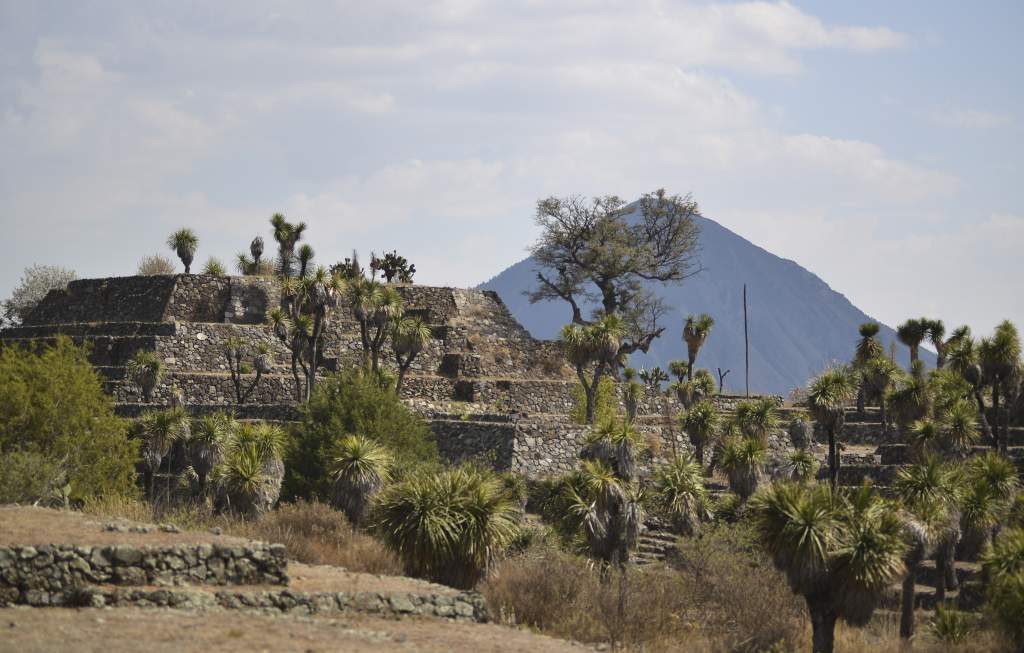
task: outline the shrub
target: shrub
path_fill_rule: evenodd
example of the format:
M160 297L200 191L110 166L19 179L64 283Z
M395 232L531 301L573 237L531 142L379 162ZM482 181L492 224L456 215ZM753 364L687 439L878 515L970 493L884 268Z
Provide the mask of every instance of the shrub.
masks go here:
M59 506L63 501L66 485L66 471L60 461L55 460L37 452L16 450L0 454L0 503L20 503L24 504L41 503L49 505Z
M202 274L214 276L225 276L227 272L226 268L220 260L212 256L207 259L202 270Z
M929 630L935 639L946 644L959 644L965 641L972 632L971 625L966 614L958 610L937 605L935 615L929 622Z
M663 515L669 518L678 531L688 535L696 533L702 521L706 521L709 515L707 510L708 496L704 481L703 467L689 456L684 454L673 461L657 468L654 475L653 490L656 505Z
M57 466L64 470L72 499L82 499L98 495L135 494L135 464L138 448L127 437L125 423L114 415L111 400L103 391L100 379L88 361L85 350L74 345L68 338L60 336L55 343L36 352L17 347L6 347L0 353L0 454L10 455L18 452L34 454L21 460L40 463L39 475L44 478Z
M1021 617L1024 612L1024 529L1017 528L1003 530L983 557L983 571L989 582L987 590L988 609L998 624L1009 638L1018 642L1024 641L1024 621Z
M172 261L168 258L162 255L156 254L157 255L147 256L140 260L136 274L141 276L170 275L174 274L176 269Z
M389 548L401 557L409 574L464 588L472 588L487 572L490 566L515 539L519 511L508 498L497 478L468 466L435 473L420 473L382 491L376 510L374 528Z
M395 470L404 472L437 462L436 446L428 425L400 401L393 391L382 387L373 375L350 370L330 375L318 383L309 402L301 407L301 420L294 430L294 437L286 457L286 473L283 494L285 500L318 498L326 500L332 493L329 470L338 442L348 435L359 434L386 447L393 457Z
M332 464L331 476L335 484L335 500L352 523L358 526L362 521L372 498L390 477L391 457L387 449L374 441L361 436L350 436L341 440Z

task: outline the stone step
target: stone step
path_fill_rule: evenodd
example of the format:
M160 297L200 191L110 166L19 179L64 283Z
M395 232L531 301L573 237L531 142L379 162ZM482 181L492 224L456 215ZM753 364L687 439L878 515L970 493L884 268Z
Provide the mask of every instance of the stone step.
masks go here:
M889 486L893 484L897 473L901 466L895 465L858 464L856 465L841 465L839 472L839 484L845 486L860 486L865 478L871 479L876 486Z
M961 610L971 611L979 609L984 602L984 586L979 580L971 580L962 584L958 590L947 590L945 595L947 603L955 604ZM928 610L934 610L938 602L936 592L934 587L922 584L919 581L915 586L915 609ZM901 607L902 591L902 586L897 584L890 587L884 592L880 603L880 607L898 611Z

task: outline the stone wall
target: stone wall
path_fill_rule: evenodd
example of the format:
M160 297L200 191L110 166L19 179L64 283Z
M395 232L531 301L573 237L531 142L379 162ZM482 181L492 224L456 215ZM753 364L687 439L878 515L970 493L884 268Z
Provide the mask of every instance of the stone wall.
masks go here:
M0 592L10 602L32 603L41 593L60 598L69 590L87 585L107 583L129 585L222 584L286 584L288 580L285 547L279 544L268 545L259 542L242 545L225 545L209 544L154 547L137 547L124 545L94 546L54 545L0 547Z
M60 324L83 322L157 322L162 321L165 308L175 288L176 275L161 276L139 276L98 279L84 279L72 281L65 290L52 290L36 307L25 320L27 325Z

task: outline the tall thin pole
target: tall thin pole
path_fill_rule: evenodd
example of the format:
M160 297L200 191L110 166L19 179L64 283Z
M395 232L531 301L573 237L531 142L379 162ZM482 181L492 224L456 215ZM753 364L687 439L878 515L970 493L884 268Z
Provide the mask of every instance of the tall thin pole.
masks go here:
M750 397L749 382L749 341L748 322L747 299L747 287L744 283L743 290L743 301L744 323L745 353L745 382L746 396Z

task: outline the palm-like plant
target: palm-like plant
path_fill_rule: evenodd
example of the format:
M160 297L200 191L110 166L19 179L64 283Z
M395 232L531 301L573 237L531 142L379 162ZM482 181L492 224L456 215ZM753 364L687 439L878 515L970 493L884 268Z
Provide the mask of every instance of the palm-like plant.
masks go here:
M580 456L585 460L597 460L608 466L620 478L627 481L632 481L636 474L636 462L643 440L629 421L617 421L611 420L586 435Z
M987 597L989 609L1010 640L1017 642L1018 651L1024 647L1024 620L1020 619L1024 611L1024 528L1011 528L1003 531L996 540L993 546L986 553L982 561L984 575L988 580Z
M732 437L725 441L721 455L721 467L727 474L730 489L742 499L747 499L756 492L764 478L764 467L767 456L767 444L758 438L740 438Z
M756 438L766 442L770 432L778 426L777 406L771 398L766 397L742 401L736 406L735 417L736 421L741 431L746 437Z
M269 510L275 500L269 496L267 479L264 470L263 459L252 444L232 448L225 461L216 468L216 478L220 492L220 504L227 509L249 517L257 516Z
M198 246L198 238L192 230L187 228L182 228L170 235L167 242L169 248L175 252L184 265L186 274L190 273L190 267Z
M814 379L809 386L807 404L814 418L826 431L829 444L829 479L833 488L837 487L839 478L840 460L838 442L845 420L845 408L853 396L855 384L847 367L834 367L824 372Z
M853 363L853 368L859 373L860 379L857 397L857 408L859 413L863 413L868 393L867 380L864 370L871 360L884 356L884 348L876 337L880 329L880 324L873 322L867 322L860 325L859 330L860 338L856 345Z
M626 368L626 371L632 373L625 376L622 392L623 402L625 406L627 420L631 422L635 421L640 405L644 397L644 385L636 381L633 377L636 373L630 368Z
M1013 393L1014 386L1019 386L1022 344L1016 327L1008 321L1002 321L996 328L992 338L982 339L978 347L978 354L983 377L992 388L992 413L995 419L994 444L999 451L1006 453L1008 435L1008 411L1000 408L1000 399L1008 399Z
M683 340L687 343L688 363L687 375L688 379L692 379L695 362L700 349L704 344L711 331L714 324L713 318L705 312L697 316L689 315L686 320L683 330Z
M942 369L946 363L947 344L945 337L946 329L942 320L926 320L927 326L927 337L935 348L937 353L936 369Z
M793 481L803 483L811 482L815 479L819 466L819 462L815 456L807 450L797 449L788 454L786 462L789 476Z
M794 592L805 598L811 618L813 634L812 650L816 653L830 653L833 649L835 623L839 617L854 625L862 625L868 621L885 589L904 572L903 560L907 546L902 524L891 507L867 486L848 498L827 486L777 483L755 496L750 505L761 542L770 554L776 567L785 573Z
M517 531L519 511L495 477L476 469L456 467L437 474L417 474L382 491L375 513L374 528L388 547L401 557L409 574L428 578L462 588L471 588L484 576L495 559L512 541Z
M582 326L575 324L566 325L561 331L560 344L567 358L574 366L585 397L585 422L592 425L595 421L597 392L602 378L617 361L621 341L625 334L625 327L621 319L616 315L609 315L592 324Z
M943 437L946 448L955 455L963 456L979 441L978 414L975 405L965 399L960 399L952 403L942 414L943 430Z
M428 324L421 317L409 317L395 320L391 339L392 347L399 368L396 384L396 393L400 392L405 375L418 354L422 351L432 337L432 332Z
M222 462L236 426L233 419L224 413L216 413L193 420L188 446L189 461L196 474L200 496L206 497L208 489L208 482L211 472Z
M682 426L694 448L698 465L704 468L704 453L706 448L713 443L718 434L720 423L720 414L712 401L702 400L692 406L681 415Z
M213 276L226 276L227 271L223 263L218 259L212 256L207 259L202 270L202 274Z
M930 322L927 318L912 319L912 318L899 325L896 332L898 340L909 348L910 354L910 360L912 364L919 360L919 346L928 334Z
M570 512L582 526L584 536L592 556L608 564L622 566L629 561L630 551L636 544L644 517L637 489L634 485L617 476L613 469L600 460L585 460L581 467L582 492L578 492L571 487L567 488Z
M889 421L887 396L890 389L900 376L901 372L899 365L884 355L871 358L859 368L862 380L861 388L865 391L865 399L878 402L880 413L880 422L884 433L888 433Z
M190 436L190 425L188 416L182 408L173 408L168 410L147 412L136 423L135 431L141 440L140 454L148 473L148 494L151 500L155 500L155 481L157 472L175 444L187 441Z
M695 535L699 529L700 523L709 517L707 489L704 484L704 472L702 463L684 454L655 470L652 486L655 499L659 507L672 521L677 530L686 535Z
M997 439L992 437L992 432L985 413L985 405L982 392L986 383L984 372L981 366L977 343L971 337L970 328L965 326L957 329L947 343L947 362L949 369L959 374L970 386L977 410L977 420L980 425L982 438L997 445Z
M997 528L1006 516L1019 486L1019 480L1013 462L995 452L988 453L969 459L965 465L962 497L960 497L961 525L963 533L962 553L966 559L975 559L989 545Z
M331 471L335 486L335 497L338 504L348 517L351 523L357 527L363 523L372 498L389 479L392 459L386 448L373 440L359 435L352 435L344 438L338 443Z
M152 399L152 393L161 380L163 373L163 360L153 351L139 350L126 364L126 374L129 379L140 388L145 402L150 403Z
M295 224L289 223L281 213L275 213L271 218L274 239L278 243L280 275L286 278L293 276L294 272L294 258L295 246L301 238L307 226L303 221Z

